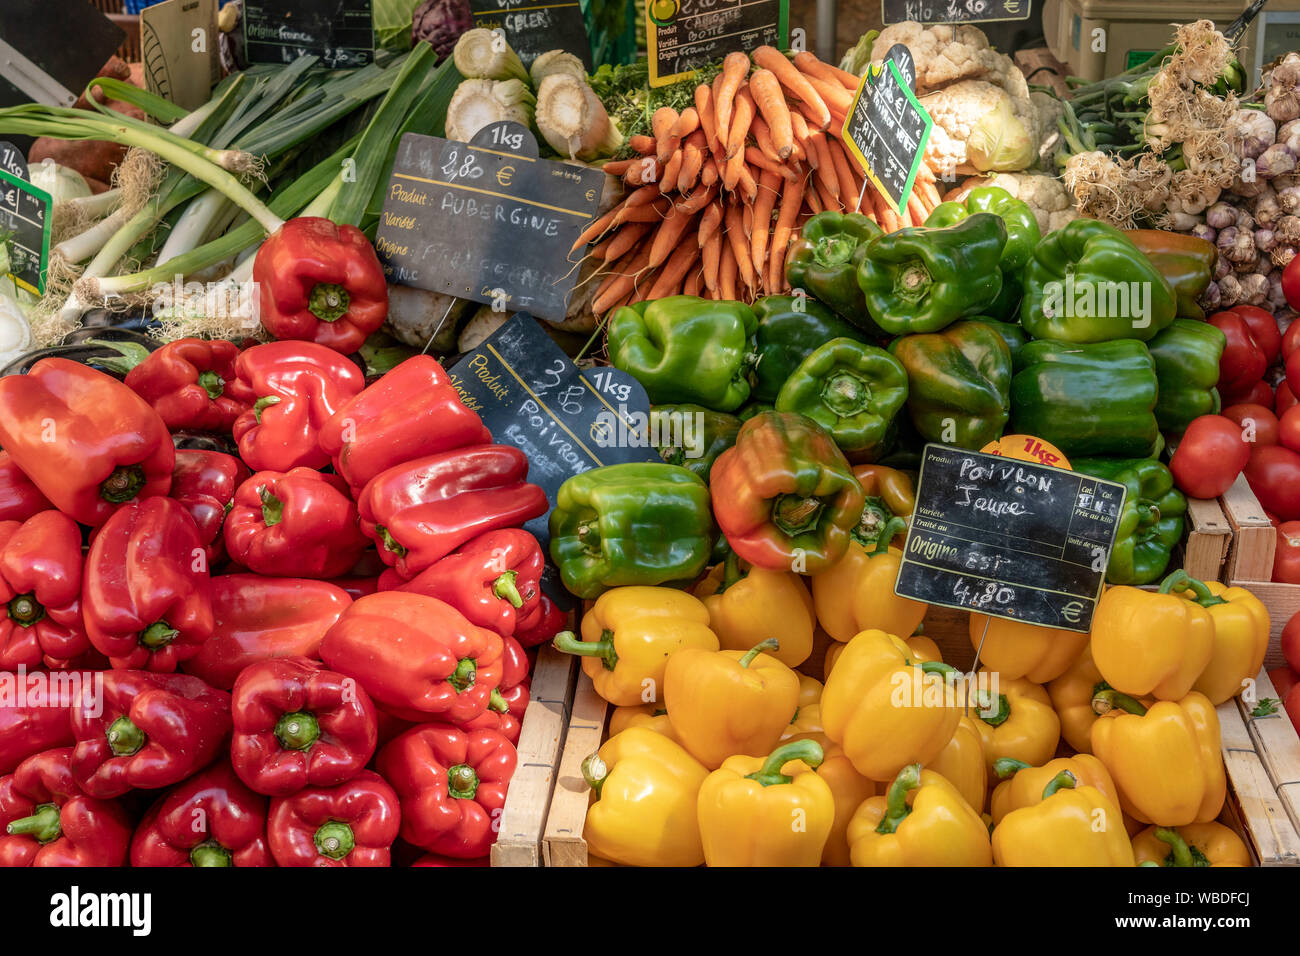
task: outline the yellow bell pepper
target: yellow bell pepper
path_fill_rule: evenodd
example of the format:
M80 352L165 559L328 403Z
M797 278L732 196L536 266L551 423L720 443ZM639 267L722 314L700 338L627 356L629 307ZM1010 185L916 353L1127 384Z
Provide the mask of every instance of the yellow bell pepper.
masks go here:
M817 618L824 630L835 640L845 642L862 631L876 629L899 636L911 635L921 623L928 608L928 604L897 596L894 591L901 561L901 550L887 547L893 531L883 535L876 550L869 553L859 542L851 541L844 557L829 569L812 577L812 592ZM891 519L890 526L896 521L901 524L901 519Z
M856 635L847 645L826 683L821 700L821 717L826 734L843 748L857 770L875 781L891 781L905 765L915 762L928 763L939 755L952 737L962 713L950 678L957 670L938 661L922 662L900 638L876 629Z
M971 716L982 740L984 754L988 769L993 770L996 759L1008 757L1034 765L1046 763L1056 752L1060 739L1060 722L1045 688L1024 678L1008 680L994 674L990 683L998 689L997 701L989 699L989 692L982 690L973 691ZM981 668L980 674L988 674L987 670Z
M1112 688L1131 696L1151 695L1161 700L1180 700L1190 691L1210 660L1214 639L1214 623L1208 611L1189 598L1170 593L1173 588L1185 588L1191 580L1181 569L1166 577L1157 594L1126 586L1110 587L1100 599L1092 621L1091 655L1102 677Z
M942 662L942 654L937 644L930 638L922 634L913 634L905 639L905 642L919 661L935 661ZM827 648L824 660L823 675L828 677L845 646L842 642L832 640Z
M631 727L641 727L666 736L680 744L663 703L658 702L646 704L613 708L610 718L608 735L612 737Z
M698 794L698 821L705 862L710 866L787 866L818 867L834 820L835 800L829 784L810 769L790 776L782 771L787 762L798 760L815 769L823 762L823 750L815 741L803 740L783 744L765 758L741 755L730 757L706 778Z
M604 592L581 622L581 642L565 631L553 641L558 650L582 656L582 667L601 697L615 706L629 706L663 700L664 669L671 655L684 648L718 651L719 641L709 626L709 613L701 601L682 591L664 587L627 586Z
M823 663L823 675L824 679L828 679L843 649L847 645L832 639L827 647Z
M924 867L928 866L969 867L989 866L992 860L988 830L980 815L948 780L936 772L922 769L918 762L904 767L890 785L886 795L871 797L862 803L849 822L847 834L852 864L856 867Z
M682 745L707 768L716 769L729 757L736 755L764 756L775 747L797 711L799 692L798 676L782 662L763 652L776 649L777 640L769 637L748 651L682 649L669 658L665 673L664 693L675 731Z
M825 758L815 771L830 787L835 803L834 819L822 855L822 865L837 867L850 867L847 827L854 813L863 801L877 793L877 784L858 773L839 745L829 740L819 729L814 731L782 738L782 744L789 740L813 740L822 746ZM801 761L791 761L782 768L783 773L793 776L804 769L811 769ZM815 713L819 706L815 704L810 707Z
M793 720L785 727L780 738L781 742L792 739L815 739L825 747L829 741L824 732L820 711L820 701L799 707Z
M824 687L823 683L812 677L801 673L796 673L799 684L799 694L797 703L800 708L813 704L819 704Z
M694 589L694 594L703 601L709 613L710 626L717 636L722 649L746 651L765 638L776 637L781 645L772 655L793 669L803 662L811 655L816 621L813 600L800 575L792 572L752 567L742 573L738 558L732 553L726 562L715 567Z
M1094 787L1078 786L1069 770L1058 773L1044 788L1038 802L1009 812L995 828L992 837L993 858L998 866L1027 867L1135 867L1133 847L1123 826L1120 812L1103 793Z
M584 761L581 772L596 796L588 809L583 834L592 854L626 865L692 867L702 864L704 855L697 818L698 794L709 772L682 747L659 733L633 726L606 741L597 752Z
M1112 690L1102 690L1094 697L1094 707L1100 713L1119 713L1094 722L1091 732L1092 752L1103 762L1116 784L1122 809L1140 822L1172 827L1213 820L1221 813L1227 790L1218 719L1213 705L1203 694L1193 691L1179 701L1159 701L1148 709L1132 698Z
M1259 674L1268 647L1270 632L1270 617L1263 603L1248 590L1240 587L1228 587L1218 582L1204 582L1205 593L1196 592L1196 601L1207 609L1214 623L1214 640L1210 661L1194 685L1194 689L1205 695L1216 706L1241 693L1245 682Z
M1092 659L1090 645L1086 645L1079 657L1064 674L1049 683L1047 689L1061 723L1063 740L1077 753L1088 754L1092 753L1090 736L1092 724L1099 718L1093 707L1093 698L1098 691L1109 689ZM1139 700L1147 707L1154 702L1154 698L1144 697Z
M978 812L983 810L987 795L988 773L980 731L976 728L973 713L969 716L963 715L960 719L950 741L935 759L927 767L945 778L959 791L970 806Z
M1009 758L1002 758L995 762L994 771L1002 780L995 788L990 799L990 808L994 824L999 823L1009 812L1041 803L1044 788L1062 771L1069 771L1079 787L1089 787L1101 792L1114 807L1120 807L1118 792L1109 773L1099 759L1089 754L1077 754L1072 757L1057 758L1037 767Z
M1211 821L1174 828L1151 826L1140 832L1132 841L1138 866L1185 867L1248 867L1252 865L1250 852L1240 837L1231 829L1219 823Z
M987 616L972 612L969 616L969 635L972 647L980 651L979 660L986 669L999 672L1003 679L1012 680L1024 677L1037 684L1043 684L1060 676L1068 670L1088 643L1088 634L1038 626L1025 622Z

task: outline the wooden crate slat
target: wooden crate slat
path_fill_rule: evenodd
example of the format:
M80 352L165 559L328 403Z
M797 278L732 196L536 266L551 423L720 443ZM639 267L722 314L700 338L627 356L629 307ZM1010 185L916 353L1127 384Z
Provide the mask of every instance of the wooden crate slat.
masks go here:
M589 799L590 790L581 773L581 765L587 756L600 748L608 704L596 692L591 680L580 670L577 678L572 710L542 840L543 854L546 867L582 867L587 865L587 845L582 835Z
M1224 511L1233 529L1233 536L1225 570L1225 580L1268 580L1271 576L1276 543L1276 532L1243 475L1239 475L1221 499Z
M1284 710L1266 717L1251 716L1252 707L1238 698L1237 705L1254 743L1258 755L1294 825L1300 831L1300 758L1300 739ZM1277 693L1265 671L1261 671L1256 680L1255 696L1257 700L1278 697Z
M1235 702L1230 699L1218 708L1224 760L1230 788L1235 797L1244 828L1262 866L1300 866L1300 837L1255 749L1251 735Z
M1270 641L1264 664L1266 670L1286 663L1280 648L1280 634L1287 623L1300 609L1300 585L1279 583L1263 580L1237 579L1233 578L1231 584L1247 589L1263 602L1270 615Z
M530 701L525 713L518 745L518 764L509 788L501 817L498 838L491 851L491 866L542 866L542 838L562 743L567 725L576 661L547 644L539 648L530 691Z
M1183 549L1182 565L1192 576L1202 580L1219 580L1232 543L1233 529L1217 499L1189 499L1186 524L1188 533Z

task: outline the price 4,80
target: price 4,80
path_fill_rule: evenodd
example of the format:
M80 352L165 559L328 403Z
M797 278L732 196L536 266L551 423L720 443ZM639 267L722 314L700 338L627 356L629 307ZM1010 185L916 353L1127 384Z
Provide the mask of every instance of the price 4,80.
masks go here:
M953 586L953 594L957 602L963 606L982 608L997 606L1006 606L1015 599L1015 591L1012 587L995 582L970 584L962 577L958 577Z

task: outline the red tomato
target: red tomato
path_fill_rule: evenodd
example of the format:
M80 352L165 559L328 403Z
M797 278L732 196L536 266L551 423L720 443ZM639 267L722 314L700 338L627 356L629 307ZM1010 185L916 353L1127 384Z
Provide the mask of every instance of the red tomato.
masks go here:
M1276 582L1296 584L1300 584L1300 521L1292 521L1277 524L1277 543L1271 579Z
M1295 671L1300 672L1300 612L1292 616L1282 631L1280 640L1282 653L1288 664Z
M1300 349L1292 352L1285 362L1286 376L1286 383L1289 387L1292 394L1300 393Z
M1221 356L1218 386L1222 394L1234 396L1248 392L1263 376L1268 366L1263 350L1256 341L1246 320L1234 310L1225 310L1210 316L1207 321L1225 334L1226 346Z
M1282 340L1282 356L1284 360L1290 357L1290 355L1300 347L1300 321L1293 321L1284 334Z
M1292 407L1282 417L1279 422L1278 444L1300 453L1300 407Z
M1264 380L1260 379L1244 390L1239 392L1231 392L1221 393L1221 398L1224 405L1229 406L1244 404L1255 404L1271 409L1275 401L1274 392L1271 386Z
M1288 304L1292 309L1300 311L1300 264L1296 260L1299 256L1292 259L1283 272L1281 282L1284 295Z
M1264 508L1278 517L1282 522L1300 520L1300 454L1280 446L1266 446L1257 449L1250 457L1244 471L1251 488Z
M1235 305L1231 310L1241 316L1250 330L1252 337L1265 356L1267 365L1271 366L1278 358L1281 352L1282 334L1276 319L1272 313L1261 308L1248 305Z
M1242 427L1235 422L1220 415L1204 415L1193 420L1189 425L1171 461L1170 466L1178 488L1192 498L1213 498L1224 493L1236 478L1251 456L1251 446L1242 440Z
M1268 675L1278 696L1284 700L1292 689L1300 680L1300 676L1287 664L1268 670Z
M1279 416L1291 407L1297 404L1297 399L1287 383L1283 381L1278 386L1275 394L1274 411ZM1300 327L1298 322L1296 327Z
M1300 734L1300 684L1290 690L1284 699L1284 704L1286 712L1298 734Z
M1279 421L1272 411L1262 405L1254 404L1237 404L1223 409L1221 415L1234 421L1241 427L1243 440L1255 447L1278 444L1279 438Z

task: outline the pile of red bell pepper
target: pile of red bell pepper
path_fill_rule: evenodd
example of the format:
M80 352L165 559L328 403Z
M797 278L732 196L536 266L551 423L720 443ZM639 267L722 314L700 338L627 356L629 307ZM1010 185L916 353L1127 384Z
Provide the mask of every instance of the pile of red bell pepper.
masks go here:
M387 866L393 862L458 865L483 862L496 837L528 697L531 648L552 638L566 619L541 591L542 551L522 525L548 509L543 489L527 481L528 460L514 448L497 444L433 357L413 357L370 384L344 350L356 335L261 344L181 339L114 375L59 358L42 359L26 375L0 378L0 745L0 866ZM176 447L195 431L226 441L231 453Z

